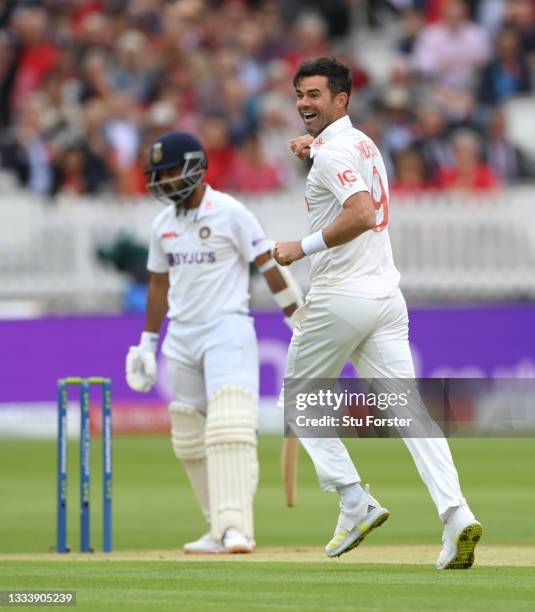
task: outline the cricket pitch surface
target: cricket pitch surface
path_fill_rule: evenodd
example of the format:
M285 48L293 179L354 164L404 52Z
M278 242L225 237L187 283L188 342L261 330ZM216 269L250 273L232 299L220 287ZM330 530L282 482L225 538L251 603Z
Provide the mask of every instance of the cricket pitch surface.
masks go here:
M78 561L136 561L213 562L235 563L245 562L331 563L340 564L387 564L434 565L440 550L439 546L423 545L415 546L363 546L336 559L329 559L321 549L309 547L260 547L252 554L238 554L232 555L224 554L208 555L186 554L179 550L123 550L110 553L94 552L87 555L74 551L67 554L41 553L0 554L0 561ZM519 546L493 545L487 546L483 544L476 549L476 566L535 566L535 546Z

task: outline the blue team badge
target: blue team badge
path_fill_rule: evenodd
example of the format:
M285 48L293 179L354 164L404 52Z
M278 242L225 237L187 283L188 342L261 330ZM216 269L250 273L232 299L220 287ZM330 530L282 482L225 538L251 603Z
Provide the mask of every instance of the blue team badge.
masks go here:
M199 229L199 238L202 240L206 240L210 237L211 233L211 229L206 226L204 226Z

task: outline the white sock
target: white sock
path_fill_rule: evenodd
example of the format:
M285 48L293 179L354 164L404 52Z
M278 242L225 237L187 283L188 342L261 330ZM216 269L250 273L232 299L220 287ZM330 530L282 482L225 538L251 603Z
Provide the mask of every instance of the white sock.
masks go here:
M354 508L361 502L362 498L365 494L364 490L360 483L351 483L351 484L338 487L336 489L341 498L343 506L347 509Z

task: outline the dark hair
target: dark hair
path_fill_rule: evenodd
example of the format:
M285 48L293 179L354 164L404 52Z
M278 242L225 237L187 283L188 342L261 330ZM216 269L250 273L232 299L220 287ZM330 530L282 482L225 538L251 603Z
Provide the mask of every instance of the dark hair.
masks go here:
M333 58L322 57L317 59L304 61L298 68L294 76L293 81L294 88L298 86L300 80L304 77L319 76L323 76L327 77L328 87L333 96L343 92L347 93L348 97L350 96L352 83L350 69Z

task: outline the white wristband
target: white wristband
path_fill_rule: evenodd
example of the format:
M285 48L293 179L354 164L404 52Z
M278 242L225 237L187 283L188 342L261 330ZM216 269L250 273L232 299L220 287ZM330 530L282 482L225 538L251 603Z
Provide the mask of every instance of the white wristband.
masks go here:
M271 256L266 262L258 267L259 272L263 274L273 268L277 265L275 261Z
M149 350L156 353L159 338L159 334L151 332L144 331L141 335L140 342L140 346L144 349Z
M301 244L302 249L305 255L309 255L328 249L323 237L322 230L320 230L302 239Z

